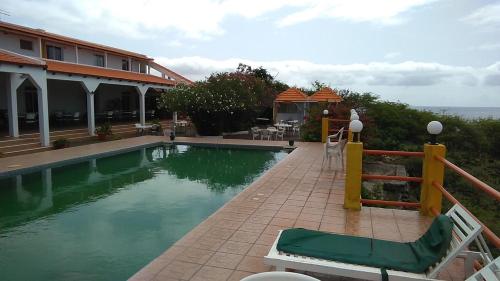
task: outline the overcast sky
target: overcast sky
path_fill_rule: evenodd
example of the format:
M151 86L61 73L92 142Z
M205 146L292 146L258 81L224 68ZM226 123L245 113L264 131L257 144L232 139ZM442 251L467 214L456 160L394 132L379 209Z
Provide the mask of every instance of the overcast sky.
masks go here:
M1 16L3 20L137 52L153 57L159 62L193 80L202 79L212 72L234 70L240 61L254 67L263 66L279 79L291 85L308 86L314 80L323 81L332 87L374 92L386 100L399 101L415 105L472 106L500 106L500 1L430 0L249 0L201 0L197 1L137 0L48 0L44 1L2 0L0 8L9 12L11 16Z

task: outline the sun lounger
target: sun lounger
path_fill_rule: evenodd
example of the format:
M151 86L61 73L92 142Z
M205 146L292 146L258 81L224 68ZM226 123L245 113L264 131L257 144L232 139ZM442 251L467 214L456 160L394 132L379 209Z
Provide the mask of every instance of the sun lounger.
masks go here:
M485 265L483 268L465 280L467 281L496 281L500 280L500 257L498 257L490 263Z
M416 242L401 243L375 239L333 234L323 232L300 229L289 229L280 232L269 253L264 259L266 264L275 266L277 271L284 271L286 268L370 280L385 280L389 277L391 281L398 280L434 280L440 271L456 257L465 250L468 245L477 238L481 230L481 226L460 206L455 205L447 214L436 218L427 232Z

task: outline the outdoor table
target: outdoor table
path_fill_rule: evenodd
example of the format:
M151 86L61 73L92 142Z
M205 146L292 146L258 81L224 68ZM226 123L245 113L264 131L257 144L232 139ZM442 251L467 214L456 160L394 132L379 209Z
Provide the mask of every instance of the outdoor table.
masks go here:
M147 125L149 124L143 125L139 124L135 124L136 129L139 134L143 135L146 130L152 130L150 129L154 126L152 125Z

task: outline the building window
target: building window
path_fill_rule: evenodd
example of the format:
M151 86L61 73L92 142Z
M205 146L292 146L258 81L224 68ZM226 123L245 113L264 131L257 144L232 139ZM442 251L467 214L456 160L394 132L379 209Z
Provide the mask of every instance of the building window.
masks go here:
M129 61L125 59L123 59L122 62L122 70L129 71Z
M28 50L32 51L33 49L33 43L32 41L20 39L20 48L24 50Z
M62 61L63 59L63 52L61 47L59 47L47 45L46 50L47 48L47 58L50 59Z
M95 55L95 65L100 67L104 67L104 56L102 55Z

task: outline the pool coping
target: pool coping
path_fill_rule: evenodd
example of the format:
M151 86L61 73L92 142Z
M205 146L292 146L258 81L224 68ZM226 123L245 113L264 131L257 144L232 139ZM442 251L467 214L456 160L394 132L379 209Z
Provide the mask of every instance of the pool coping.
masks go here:
M179 140L173 141L167 140L163 137L153 137L149 136L144 139L144 142L133 145L100 152L77 155L68 159L55 160L37 164L21 167L17 167L2 171L0 165L0 178L5 178L49 168L55 168L70 164L74 164L95 158L102 158L128 152L147 147L159 145L185 145L217 148L215 147L249 149L274 150L294 150L297 146L292 147L285 145L281 142L279 144L275 142L271 143L261 143L260 141L250 144L246 143L236 143L229 141L222 141L212 138L179 138ZM61 150L52 150L31 154L33 155L48 154L49 158L53 154L57 154ZM98 144L87 145L69 148L84 151L86 147L100 145ZM126 140L120 140L102 143L108 145L114 142L119 142L127 144ZM18 156L0 159L6 161L11 160L15 161ZM22 155L19 157L26 157L26 155ZM8 166L6 168L12 168Z

